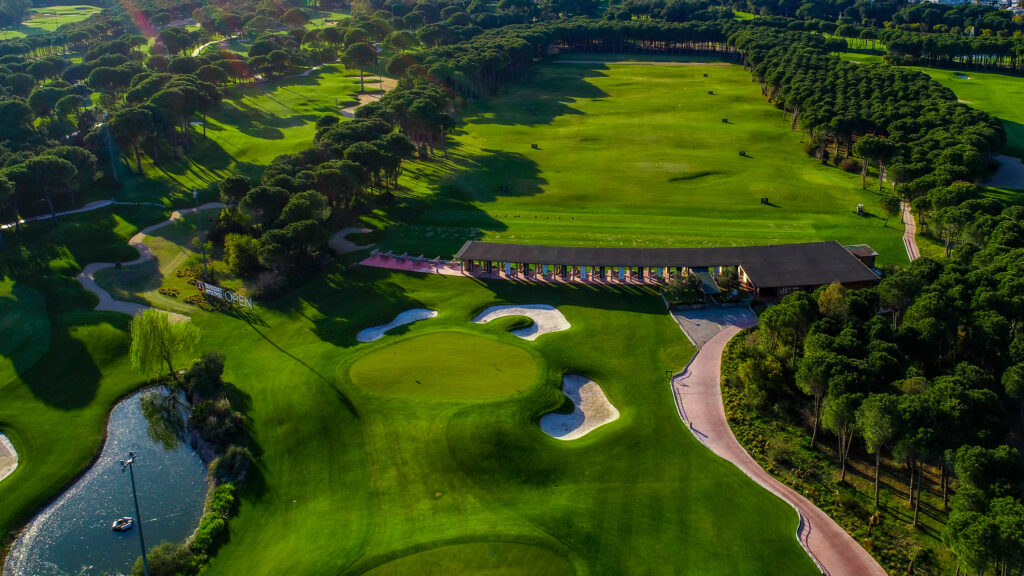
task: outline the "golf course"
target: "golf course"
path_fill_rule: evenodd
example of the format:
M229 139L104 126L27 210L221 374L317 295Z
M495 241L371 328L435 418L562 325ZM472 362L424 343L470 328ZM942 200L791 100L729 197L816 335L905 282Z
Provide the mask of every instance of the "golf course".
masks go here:
M630 247L774 244L834 239L847 244L868 243L880 253L880 262L905 262L899 222L884 226L874 186L862 191L859 176L822 164L802 152L801 134L766 101L743 67L709 59L668 63L655 58L623 63L589 54L565 57L531 68L529 79L504 87L497 96L466 107L445 159L406 166L402 180L417 215L388 229L387 247L444 256L454 252L467 239L570 245ZM857 216L858 203L874 216Z
M738 569L762 573L812 574L816 569L794 538L797 519L790 508L700 446L678 418L664 372L680 370L695 352L652 291L638 288L557 288L419 275L343 266L287 297L262 303L253 316L192 311L192 320L203 332L200 348L221 350L227 358L225 377L242 391L260 448L258 476L242 489L244 503L231 523L231 538L207 567L210 574L323 573L411 574L467 572L497 574L613 574L643 572L729 574ZM5 341L0 421L23 455L19 471L0 486L6 503L0 521L7 531L87 463L114 399L140 385L122 350L127 340L128 316L90 311L92 297L54 271L37 284L3 283ZM62 255L46 263L51 270L77 267L90 260L115 259L127 249L127 238L159 217L152 212L122 207L112 213L79 215L61 226L80 241L66 244L45 230L37 237ZM545 435L537 423L543 414L571 409L560 390L562 374L580 372L599 382L621 418L574 441L562 442ZM571 329L528 341L507 332L518 323L511 317L480 325L470 321L484 308L502 302L554 304L571 322ZM356 342L356 333L418 306L440 311L436 318L404 326L367 345ZM177 239L180 252L192 251L173 226L159 243ZM105 252L88 252L84 246L106 237ZM178 257L170 249L155 250L159 262ZM74 387L53 385L74 380Z
M143 239L154 260L98 272L95 281L115 298L188 314L203 334L198 348L226 355L225 380L239 388L258 447L256 477L241 488L242 503L230 524L230 538L210 561L205 573L508 574L738 573L813 574L816 568L794 537L798 520L792 509L701 446L679 419L666 375L682 370L696 351L665 311L657 290L637 287L546 287L394 272L354 266L361 253L341 258L325 274L286 296L261 301L254 312L205 312L180 301L196 290L179 272L197 254L197 226L212 227L218 212L211 210L177 220ZM362 223L386 229L381 246L448 256L466 239L610 246L695 246L785 243L828 239L870 243L888 263L905 260L898 228L855 213L856 204L875 206L874 193L860 189L859 178L802 154L799 133L765 102L743 68L713 59L631 62L565 59L535 67L529 78L467 108L445 154L406 164L394 202L366 215ZM72 279L87 263L135 260L128 238L168 216L160 208L118 206L66 217L58 228L34 223L22 234L24 259L12 262L2 295L4 338L0 422L22 455L18 473L1 485L0 532L14 529L85 467L101 440L104 418L114 401L143 383L126 358L129 317L91 309L95 300ZM350 102L357 80L339 66L261 88L237 88L209 119L188 157L127 179L123 197L136 200L165 189L169 203L232 173L256 173L277 154L300 150L312 142L315 119L339 102ZM619 417L571 442L556 440L540 429L542 415L574 410L561 388L563 375L572 373L596 381ZM488 306L502 304L555 306L572 328L527 341L510 333L530 321L513 315L480 325L471 321ZM439 311L437 317L402 326L367 344L355 335L413 308ZM211 265L230 289L241 289L214 251Z

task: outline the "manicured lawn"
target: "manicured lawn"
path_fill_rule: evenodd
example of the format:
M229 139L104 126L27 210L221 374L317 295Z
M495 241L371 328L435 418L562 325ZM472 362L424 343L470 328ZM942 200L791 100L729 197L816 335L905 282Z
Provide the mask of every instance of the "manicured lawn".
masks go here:
M631 288L547 287L399 273L340 265L283 300L259 302L254 314L192 313L203 333L200 350L220 349L227 357L225 378L239 388L258 446L259 472L242 488L239 514L230 523L230 539L212 560L208 574L439 573L574 574L813 574L815 569L793 537L797 520L791 509L701 446L679 420L665 372L683 367L694 352L653 292ZM68 277L87 261L65 246L65 264L44 266L61 271L5 283L4 299L24 282L45 296L53 343L35 366L3 372L0 425L22 453L24 466L0 485L0 533L6 533L55 494L99 446L106 412L119 395L141 384L126 360L128 317L88 311L91 301ZM564 405L560 376L570 370L595 379L621 414L620 421L573 442L556 441L539 430L538 417ZM528 343L506 332L503 325L476 325L470 321L483 307L501 303L549 303L559 307L573 327ZM153 218L119 213L93 215L92 240L105 226L114 240L93 255L105 261L120 257L131 234ZM355 342L355 333L415 306L437 309L440 315L366 345ZM425 386L413 392L407 379L394 383L395 395L366 391L360 365L373 366L369 378L412 372ZM169 230L165 240L187 243L187 228ZM20 294L17 301L38 312L38 302ZM158 257L176 258L172 250L158 250ZM39 233L40 243L54 234Z
M919 67L912 68L927 73L935 80L951 89L961 101L995 116L1002 121L1007 134L1007 145L1003 153L1024 158L1024 113L1019 104L1024 96L1024 77L1001 74Z
M840 59L860 64L866 64L885 63L884 56L873 54L861 53L848 52L840 54Z
M474 335L457 332L439 332L400 341L365 355L351 366L349 377L352 382L367 392L388 396L403 396L423 398L477 398L498 397L519 392L534 386L537 374L536 365L528 352L520 348ZM384 337L393 340L398 330L393 330Z
M266 84L265 91L259 86L231 86L226 89L224 102L209 118L205 138L200 124L194 125L190 154L177 160L163 157L159 165L154 165L149 155L143 158L144 179L129 173L123 164L118 167L126 182L118 197L130 200L152 200L163 196L188 195L192 189L206 189L232 174L240 173L249 177L258 177L266 166L278 155L300 151L312 146L316 121L323 115L333 113L354 101L359 84L358 75L345 70L342 65L329 65L306 76ZM376 85L368 79L367 90L375 89Z
M84 20L93 14L100 12L101 8L88 5L66 5L30 9L28 18L19 26L0 29L0 39L12 39L54 31L61 25L74 23Z
M72 279L81 266L95 260L115 260L133 253L126 240L140 228L160 217L153 210L121 207L116 211L101 211L63 219L59 229L47 221L28 225L20 235L7 234L8 250L0 255L0 331L0 430L9 436L19 453L19 468L0 485L0 541L58 493L90 461L103 436L107 413L117 398L140 385L142 381L128 365L128 316L90 310L96 301Z
M439 153L436 161L408 165L401 180L409 213L379 213L379 224L392 220L412 223L392 227L385 246L418 254L449 256L468 238L510 242L619 246L703 246L772 244L824 240L869 244L881 253L880 262L905 262L899 229L884 226L881 218L856 216L856 206L863 203L869 212L880 212L873 186L861 191L859 175L824 166L803 152L800 133L760 95L757 85L740 66L707 61L687 66L611 64L547 64L533 67L528 79L503 88L498 96L466 107L447 160ZM562 60L602 60L600 54L559 55Z

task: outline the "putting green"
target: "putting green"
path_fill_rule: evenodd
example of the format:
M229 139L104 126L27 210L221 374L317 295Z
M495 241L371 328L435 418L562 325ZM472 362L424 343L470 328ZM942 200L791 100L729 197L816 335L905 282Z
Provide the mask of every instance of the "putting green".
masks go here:
M555 576L570 575L576 573L567 560L548 549L527 544L499 542L479 542L441 547L403 557L365 572L366 576L404 576L408 575L425 576L456 574L472 574L480 576L497 576L529 574L533 576Z
M440 332L408 339L375 351L357 360L350 369L350 379L365 391L392 396L424 396L442 398L483 398L498 397L519 392L532 386L536 380L537 367L533 357L523 349L482 337L456 332Z

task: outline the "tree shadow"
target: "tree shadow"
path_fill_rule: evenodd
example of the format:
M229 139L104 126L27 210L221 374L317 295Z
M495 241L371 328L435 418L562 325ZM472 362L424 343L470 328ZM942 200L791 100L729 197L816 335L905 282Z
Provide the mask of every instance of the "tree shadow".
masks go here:
M49 405L64 410L75 410L89 405L95 397L103 376L99 365L116 360L116 352L124 353L124 348L115 346L113 342L103 342L101 350L97 345L91 350L85 341L99 334L86 333L76 336L75 332L92 327L97 330L104 329L103 324L107 324L120 332L125 348L128 343L128 325L131 319L126 315L115 313L79 311L75 313L55 317L51 315L51 347L37 363L20 377L36 398Z
M486 112L470 112L465 119L465 124L488 124L533 126L552 123L556 117L566 115L581 115L585 113L571 106L576 100L608 98L608 94L587 79L607 76L600 70L608 70L603 63L588 63L565 68L557 67L535 67L530 70L526 78L504 87L497 97L489 98Z

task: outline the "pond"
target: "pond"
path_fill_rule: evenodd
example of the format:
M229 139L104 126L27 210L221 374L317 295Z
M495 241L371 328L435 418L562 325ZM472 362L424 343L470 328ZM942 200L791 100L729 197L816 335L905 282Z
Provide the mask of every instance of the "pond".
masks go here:
M206 468L196 453L186 444L170 441L163 435L152 433L143 409L142 397L167 392L152 388L128 397L113 408L108 424L108 436L99 459L71 488L33 519L16 541L4 566L4 573L13 576L51 576L127 574L139 554L138 528L122 533L112 532L111 525L116 518L134 515L129 475L119 464L133 450L136 455L134 471L147 549L163 541L183 542L198 525L207 491Z

